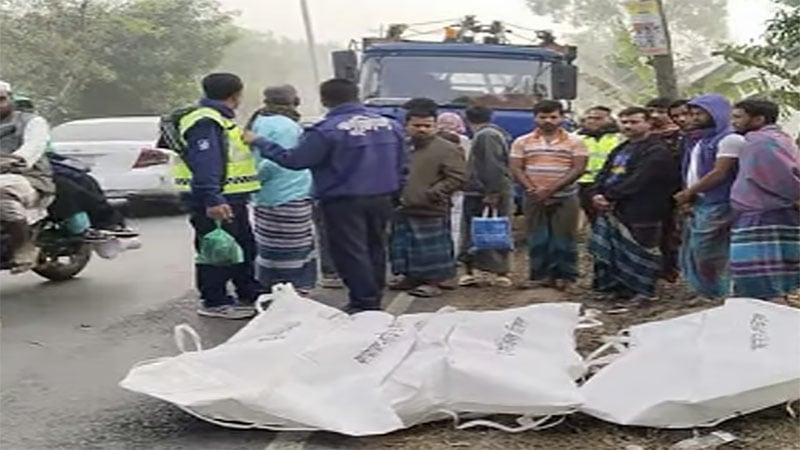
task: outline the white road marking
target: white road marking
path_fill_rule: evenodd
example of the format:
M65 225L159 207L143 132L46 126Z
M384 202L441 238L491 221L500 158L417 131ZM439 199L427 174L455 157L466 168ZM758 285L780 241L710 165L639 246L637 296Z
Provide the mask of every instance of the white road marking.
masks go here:
M278 432L274 439L266 446L264 450L302 450L313 435L313 432ZM399 315L408 310L415 298L404 292L400 292L391 300L385 309L386 312L395 315Z

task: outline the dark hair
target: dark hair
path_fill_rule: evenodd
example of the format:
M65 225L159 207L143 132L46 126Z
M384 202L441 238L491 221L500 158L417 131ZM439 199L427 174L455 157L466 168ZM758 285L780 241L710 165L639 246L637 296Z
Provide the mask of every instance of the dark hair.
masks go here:
M657 108L666 109L670 108L671 104L673 103L673 99L665 97L658 97L647 102L645 106L649 108Z
M678 108L688 105L688 100L684 99L679 99L674 101L669 105L669 109Z
M743 109L750 117L764 117L766 124L775 124L779 116L779 107L776 103L762 99L749 99L736 103L734 106L735 109Z
M606 106L601 105L597 105L587 109L587 112L594 111L601 111L610 114L612 113L612 109Z
M493 110L489 108L484 106L477 106L471 106L465 110L465 114L468 122L475 124L481 124L490 122L493 114Z
M408 110L405 117L407 123L412 117L421 118L437 118L437 110L434 108L419 106L413 108Z
M215 100L225 100L242 91L244 87L242 80L237 75L230 73L213 73L206 76L202 79L202 88L205 96L210 99Z
M420 97L416 98L413 98L407 101L403 106L406 111L405 121L408 122L412 117L425 118L431 117L436 118L438 114L438 107L437 102L429 98Z
M421 97L413 98L402 105L403 108L407 110L429 110L438 111L438 105L435 100L429 98Z
M320 86L320 98L325 106L336 106L345 103L357 101L359 93L357 85L353 82L347 79L339 78L334 78L323 82Z
M557 112L563 114L564 110L563 106L560 101L550 100L543 100L534 105L533 110L534 114L545 113L552 113Z
M642 114L646 120L650 120L651 116L650 112L645 108L637 106L631 106L633 107L628 107L619 112L618 115L620 117L634 116L632 115Z

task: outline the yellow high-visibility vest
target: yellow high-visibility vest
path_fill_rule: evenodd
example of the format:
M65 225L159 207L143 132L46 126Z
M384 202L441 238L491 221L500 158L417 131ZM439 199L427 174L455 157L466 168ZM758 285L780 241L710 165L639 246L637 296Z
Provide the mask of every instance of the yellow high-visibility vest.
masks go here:
M582 139L588 150L588 160L585 173L578 181L581 183L593 183L596 176L602 168L611 151L621 142L618 134L613 133L603 135L599 140L589 136L582 136Z
M257 174L256 162L248 145L244 142L242 129L231 119L225 117L215 109L207 107L201 107L181 117L179 124L180 137L185 138L186 131L202 119L212 119L221 126L225 133L226 139L226 151L224 179L220 181L223 194L232 194L253 192L261 189ZM172 172L176 188L181 191L190 191L192 174L190 168L182 158L178 158Z

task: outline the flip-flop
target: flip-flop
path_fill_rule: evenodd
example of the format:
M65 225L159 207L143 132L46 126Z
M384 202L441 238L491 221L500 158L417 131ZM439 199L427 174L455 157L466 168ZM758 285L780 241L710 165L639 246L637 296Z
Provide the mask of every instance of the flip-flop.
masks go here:
M437 297L442 295L442 291L437 286L433 286L425 284L416 287L408 292L410 296L411 295L417 297L428 298Z
M401 291L405 291L413 289L419 286L420 282L414 280L409 278L402 278L402 279L390 282L388 285L389 290Z
M478 278L472 275L464 275L460 277L458 281L458 285L462 287L467 287L476 286L479 282Z

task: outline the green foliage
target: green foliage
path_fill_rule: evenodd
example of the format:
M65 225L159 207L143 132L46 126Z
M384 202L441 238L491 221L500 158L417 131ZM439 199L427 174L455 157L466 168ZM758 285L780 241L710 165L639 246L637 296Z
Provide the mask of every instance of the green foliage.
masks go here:
M752 80L754 84L750 86L749 95L768 97L794 110L800 110L800 0L776 0L780 7L773 18L769 21L764 37L764 44L728 45L718 52L728 61L753 70L758 74Z
M216 0L123 0L119 1L87 0L33 0L25 2L7 0L0 3L0 40L3 46L3 63L0 67L0 78L11 83L15 90L23 91L33 96L40 111L54 121L73 118L125 114L148 114L159 113L197 97L197 80L219 63L225 49L236 37L231 16L221 11Z
M631 39L629 19L622 0L525 0L534 13L551 17L558 22L566 22L577 28L577 32L567 37L568 41L578 45L582 87L581 101L610 103L618 106L640 103L656 95L655 74L649 58L641 55ZM727 34L727 0L666 0L664 5L673 45L674 56L679 83L689 79L688 70L700 62L708 59L709 51L717 41L723 40ZM692 90L684 83L683 90Z

